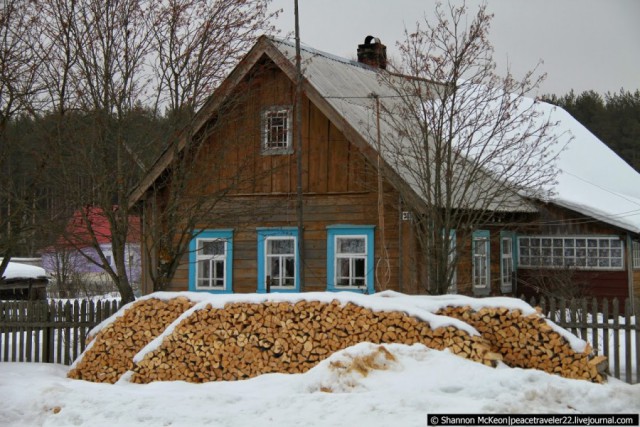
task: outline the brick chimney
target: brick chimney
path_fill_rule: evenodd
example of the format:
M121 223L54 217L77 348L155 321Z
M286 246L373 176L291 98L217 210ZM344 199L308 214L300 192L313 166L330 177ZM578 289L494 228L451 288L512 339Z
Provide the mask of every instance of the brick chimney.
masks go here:
M381 43L379 39L370 35L365 38L364 44L360 44L357 49L358 61L376 68L385 69L387 64L386 47L385 45Z

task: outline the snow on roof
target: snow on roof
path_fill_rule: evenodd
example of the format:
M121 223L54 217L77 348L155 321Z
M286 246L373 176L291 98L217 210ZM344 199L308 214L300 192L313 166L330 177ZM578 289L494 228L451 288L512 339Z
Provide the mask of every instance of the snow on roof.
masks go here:
M536 102L536 108L552 122L559 122L555 130L560 140L557 146L560 151L556 160L558 170L557 183L548 189L553 193L547 201L630 231L640 233L640 175L614 152L563 109L543 102ZM304 46L301 50L303 71L306 79L318 92L372 147L376 148L374 135L375 121L372 94L382 96L394 96L394 92L380 81L377 70L354 61L339 57ZM294 44L286 40L270 39L274 46L292 62L295 57ZM531 211L524 201L514 202L509 204L509 210ZM381 122L381 134L394 135L388 124ZM411 185L411 179L400 170L399 174ZM569 135L574 138L569 144Z
M13 262L9 262L3 276L6 280L27 279L42 279L47 277L46 271L43 268L26 264L19 263Z
M571 133L574 139L559 155L557 164L560 171L551 201L557 204L627 230L640 233L640 174L623 160L618 155L563 109L541 102L539 107L548 111L552 118L559 122L558 131L565 130Z

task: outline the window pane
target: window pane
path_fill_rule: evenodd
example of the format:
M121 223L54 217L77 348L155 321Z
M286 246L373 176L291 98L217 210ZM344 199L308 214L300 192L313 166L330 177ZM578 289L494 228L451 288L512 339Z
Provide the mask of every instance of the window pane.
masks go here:
M280 275L280 261L278 257L269 257L269 267L268 274L270 275L272 279L278 278Z
M551 247L552 239L548 238L543 238L542 240L541 238L542 246L543 247Z
M338 238L338 247L337 249L338 253L346 253L365 254L365 238Z
M503 254L507 255L512 253L512 249L511 238L503 238L502 245L502 250Z
M290 278L294 278L295 276L295 262L293 257L288 257L284 258L285 269L284 273L285 277Z
M337 258L336 275L336 286L350 286L350 267L348 258Z
M613 248L621 248L622 246L622 241L620 240L611 240L610 242L610 246Z
M353 260L355 273L354 276L358 278L364 278L365 276L365 259L363 258L357 258Z
M215 262L215 277L219 279L223 279L224 277L224 261L220 261L220 260Z
M211 274L210 262L207 260L203 261L199 261L199 278L208 278L212 275Z
M562 239L553 239L553 247L557 248L561 248L563 246L563 242Z
M267 254L294 254L294 239L269 239L267 246Z
M224 248L225 242L222 240L205 241L201 240L199 241L200 247L200 253L203 255L224 255Z
M337 260L337 277L341 278L342 277L346 277L348 278L350 276L349 259L343 258L341 258Z
M575 245L574 239L564 239L564 246L567 247L574 247Z
M486 253L487 240L482 238L480 239L476 239L475 242L475 254L478 255L485 255Z

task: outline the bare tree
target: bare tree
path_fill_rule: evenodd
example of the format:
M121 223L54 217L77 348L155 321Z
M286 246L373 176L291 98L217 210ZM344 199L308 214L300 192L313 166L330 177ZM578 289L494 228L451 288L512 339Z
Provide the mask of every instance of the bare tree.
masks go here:
M32 24L35 16L26 1L6 0L0 10L0 204L0 281L12 256L25 250L25 245L35 234L39 224L36 217L41 195L34 184L38 181L37 166L27 161L25 156L26 150L9 130L19 116L33 115L40 87L37 78L39 63L30 53L34 35Z
M164 150L174 150L170 143L178 136L189 143L202 138L203 134L195 135L192 119L196 111L231 67L255 41L259 31L272 32L267 7L271 0L169 0L158 2L147 0L85 0L70 2L59 0L43 0L35 5L38 16L39 35L36 51L44 67L39 75L48 90L44 100L52 117L48 138L50 155L46 162L49 168L57 171L55 185L65 189L66 202L63 207L67 214L92 212L88 207L99 209L109 222L113 263L109 262L91 225L91 218L85 214L88 236L82 244L89 243L98 255L85 258L104 269L118 287L124 301L132 301L133 295L125 267L125 249L133 207L128 202L129 192L147 170L153 158ZM201 195L202 201L181 184L172 184L168 201L182 207L174 218L181 221L189 216L188 224L196 224L198 217L212 211L212 195ZM194 225L183 230L175 224L167 227L181 241L190 238ZM193 160L196 153L189 148L180 154L183 162ZM189 174L189 164L183 167L173 166L171 174ZM73 236L66 236L70 245L77 241ZM160 109L166 110L166 117L161 118ZM184 180L177 177L172 183Z
M275 28L269 22L278 15L278 11L269 13L268 6L271 0L219 0L215 1L197 0L167 0L154 5L151 17L152 21L150 26L153 42L154 59L152 65L159 88L157 95L157 103L164 106L172 112L186 111L192 113L199 109L229 71L235 65L254 43L259 33L273 33Z
M383 117L393 130L392 137L384 138L382 151L413 189L419 201L405 193L406 200L412 200L415 211L413 218L427 273L425 287L428 292L439 294L447 292L455 274L457 263L453 229L460 241L469 241L472 232L481 225L494 221L502 214L527 210L523 197L545 197L545 191L553 181L556 173L553 163L557 150L554 145L557 137L552 130L554 125L537 107L537 101L527 98L527 94L536 89L545 76L538 76L534 69L518 81L509 73L503 78L496 74L492 48L487 37L492 16L486 13L485 6L480 6L474 16L469 14L466 7L437 4L433 21L426 18L418 23L415 31L405 33L406 39L400 44L400 61L392 75L382 74L392 89L393 96L381 100L385 113Z
M224 201L228 192L246 184L251 175L242 173L252 166L251 159L239 159L238 174L227 176L222 172L228 154L238 148L250 136L243 132L231 136L224 145L220 144L203 152L203 142L218 130L224 121L232 120L237 106L246 100L247 96L235 94L218 103L212 116L196 118L196 114L230 70L256 41L260 33L271 33L275 31L270 21L280 12L268 12L269 0L219 0L214 2L201 0L168 0L157 5L152 12L152 46L154 59L152 66L158 86L156 105L167 107L167 133L170 137L164 157L173 159L164 176L152 184L152 205L147 207L154 225L145 228L145 242L147 275L153 283L154 290L164 290L171 281L189 247L190 240L198 233L197 224L237 217L236 207ZM192 185L196 176L199 182L216 183L205 188ZM245 212L250 208L245 202L241 209ZM204 167L198 167L203 158L207 159Z

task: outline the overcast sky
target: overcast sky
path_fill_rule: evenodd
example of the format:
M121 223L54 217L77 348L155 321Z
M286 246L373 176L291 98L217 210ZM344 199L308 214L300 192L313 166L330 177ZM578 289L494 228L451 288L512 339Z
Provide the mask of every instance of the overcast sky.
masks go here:
M488 11L495 14L490 31L490 38L495 50L494 58L502 71L508 62L515 77L521 77L525 71L533 69L539 61L544 61L540 69L548 75L538 94L564 94L573 89L578 93L592 89L603 94L609 91L616 92L622 88L633 91L640 89L640 0L487 0ZM314 48L348 58L355 58L357 46L369 34L381 39L391 56L397 55L396 42L402 39L404 28L413 30L417 20L433 17L435 0L299 0L301 41ZM294 0L274 0L272 7L285 9L277 23L283 37L294 30ZM467 0L471 12L477 10L478 0Z

